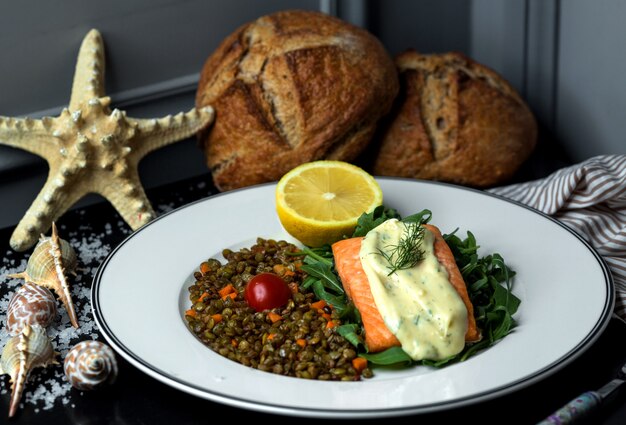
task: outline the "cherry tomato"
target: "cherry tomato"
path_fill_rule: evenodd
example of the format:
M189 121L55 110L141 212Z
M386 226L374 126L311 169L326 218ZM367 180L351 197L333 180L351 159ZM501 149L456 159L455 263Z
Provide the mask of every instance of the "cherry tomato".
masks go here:
M291 290L282 278L272 273L260 273L252 278L248 283L244 291L244 298L251 307L258 311L280 307L286 304L291 297Z

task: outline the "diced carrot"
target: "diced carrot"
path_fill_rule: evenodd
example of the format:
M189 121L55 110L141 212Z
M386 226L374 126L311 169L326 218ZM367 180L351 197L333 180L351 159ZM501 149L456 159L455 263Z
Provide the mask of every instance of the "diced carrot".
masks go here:
M267 313L267 315L273 323L278 322L276 321L282 320L282 316L276 313L270 311L270 312Z
M231 344L233 347L237 347L238 345L238 344L237 340L233 338L232 340L231 338Z
M230 293L223 295L221 299L224 300L229 297L233 300L237 297L237 293L235 292L231 292L233 293Z
M204 300L205 298L209 296L209 293L205 292L198 298L197 302L198 301L199 302Z
M207 274L210 270L210 266L209 266L208 262L202 262L200 266L200 271L203 275Z
M357 357L352 360L352 365L357 372L359 373L361 372L367 367L368 363L367 359L361 357Z
M185 315L187 315L195 318L197 316L197 312L193 309L189 309L185 311Z
M324 314L323 309L321 314L326 320L330 321L331 319L331 315L327 313L325 313Z
M326 325L327 330L328 329L336 327L336 323L331 320L329 320Z
M271 340L269 341L273 340L276 334L274 333L270 333L269 335L268 333L267 340Z
M236 290L233 285L229 283L229 284L224 287L218 291L219 295L223 298L227 295L232 293L235 292L236 292Z
M275 273L281 276L292 276L296 274L286 266L281 264L277 264L273 266L273 269Z
M324 300L320 300L311 304L311 307L315 309L322 309L327 305L325 301Z
M218 313L216 314L211 315L212 320L213 319L215 324L216 324L221 322L223 318L221 314Z
M301 338L296 340L296 344L303 348L307 345L307 343L305 339L304 339Z

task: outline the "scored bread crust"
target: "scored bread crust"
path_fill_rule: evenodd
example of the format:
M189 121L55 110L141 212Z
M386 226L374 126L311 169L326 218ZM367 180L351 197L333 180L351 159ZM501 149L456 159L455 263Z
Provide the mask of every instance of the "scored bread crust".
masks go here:
M351 161L357 157L370 142L379 118L388 112L398 91L398 78L394 63L378 40L366 31L335 18L317 12L285 11L262 17L251 23L242 26L224 40L203 66L196 97L196 106L212 105L216 112L214 125L198 135L215 184L222 191L279 179L285 172L302 163L322 159Z
M461 54L454 52L442 54L423 55L413 51L407 51L396 57L396 63L400 76L401 87L394 113L390 114L390 123L383 133L373 167L374 174L437 180L478 187L486 187L505 182L512 177L519 167L530 155L536 145L537 125L533 114L518 93L497 73Z

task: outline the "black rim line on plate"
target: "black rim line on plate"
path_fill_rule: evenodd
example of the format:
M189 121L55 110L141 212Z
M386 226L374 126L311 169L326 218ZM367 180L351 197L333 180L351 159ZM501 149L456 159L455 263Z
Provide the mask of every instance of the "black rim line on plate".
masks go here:
M105 337L130 359L163 378L162 382L169 384L174 383L207 395L211 399L218 401L231 401L241 403L251 409L262 406L276 410L280 413L294 411L317 413L364 414L409 414L431 412L444 408L458 407L501 395L514 388L521 389L538 381L550 372L556 372L582 354L599 336L606 327L611 316L615 301L615 295L613 278L604 260L591 245L572 229L550 216L532 207L496 194L477 189L442 182L395 177L375 177L379 180L414 182L430 185L438 185L488 196L513 204L531 211L549 220L563 228L575 237L590 251L601 267L607 288L607 296L602 313L589 333L574 348L552 363L528 376L492 390L446 402L432 403L424 405L370 410L344 409L338 410L288 406L256 401L223 394L181 380L151 365L138 356L116 337L114 332L109 328L101 312L98 295L101 276L107 264L124 244L149 226L167 216L185 208L222 196L277 184L273 182L256 185L219 193L183 205L156 218L131 234L118 244L99 266L94 276L91 292L91 299L93 314Z

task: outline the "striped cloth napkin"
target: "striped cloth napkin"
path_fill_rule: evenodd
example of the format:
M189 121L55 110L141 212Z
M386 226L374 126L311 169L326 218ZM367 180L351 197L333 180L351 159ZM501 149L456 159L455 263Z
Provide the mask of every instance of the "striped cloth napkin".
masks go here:
M570 227L590 243L603 258L611 271L616 287L616 298L615 313L626 321L626 155L603 155L594 157L576 165L561 169L542 179L490 189L489 191L533 207L553 217Z

